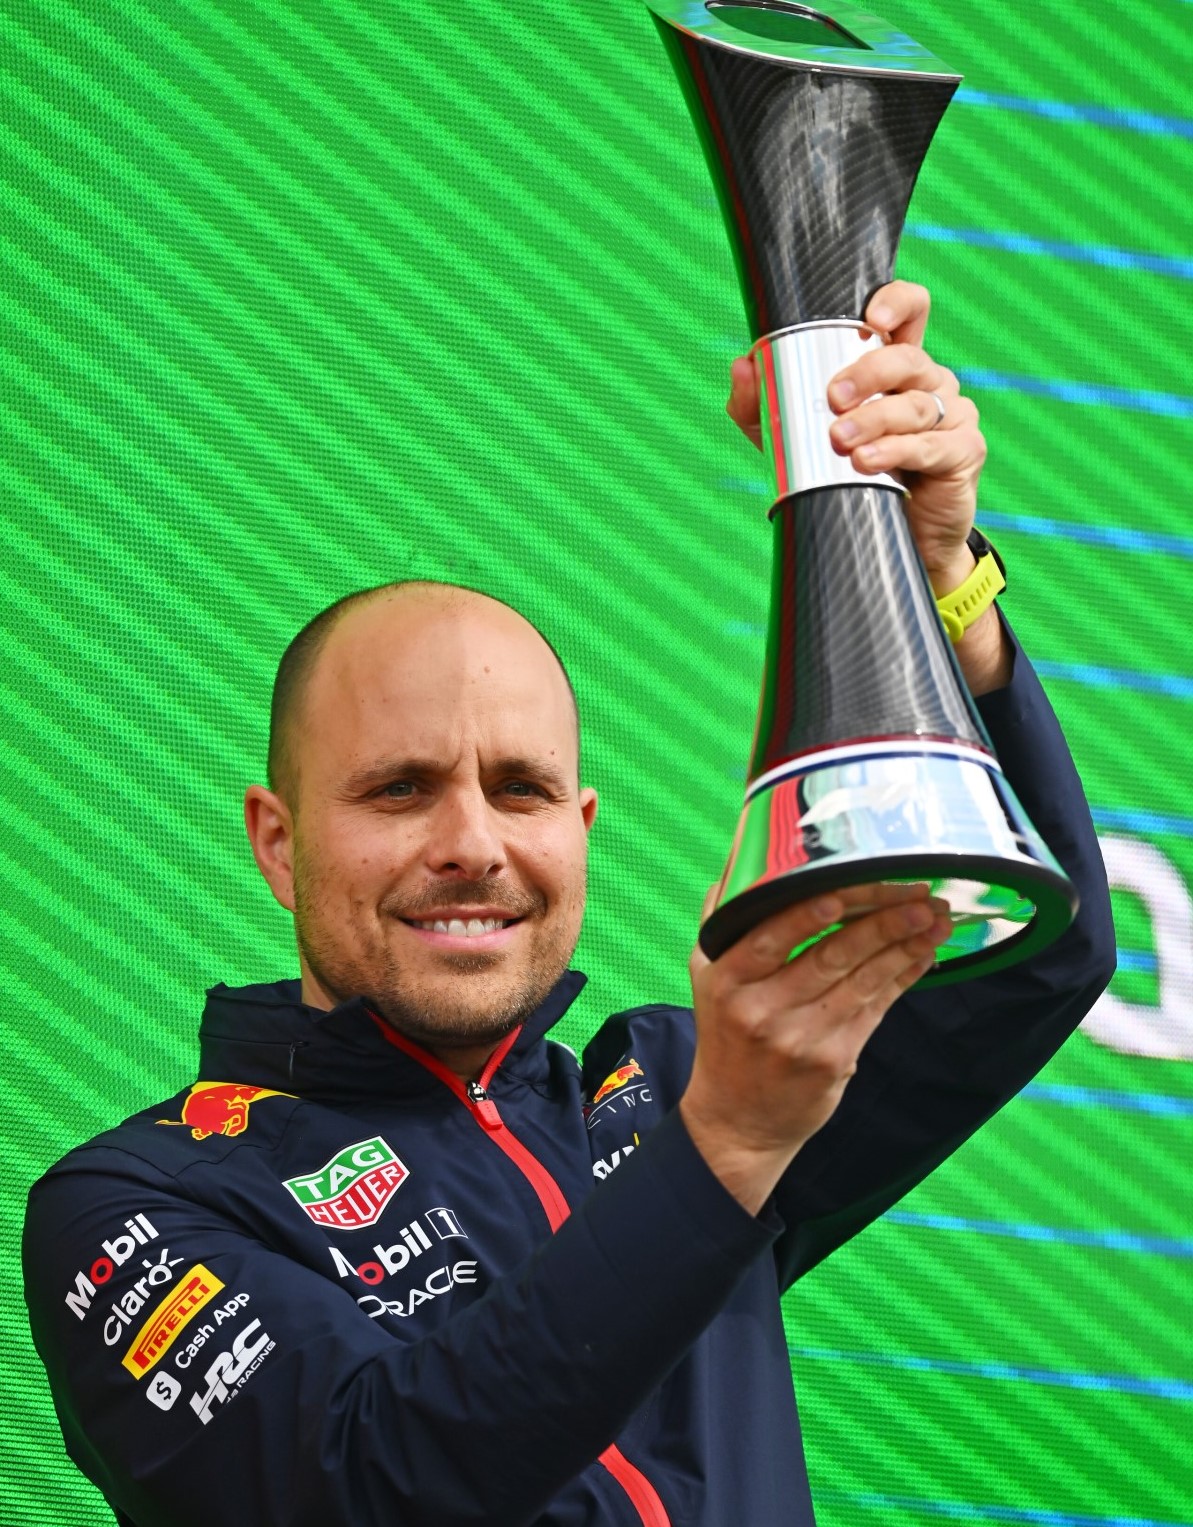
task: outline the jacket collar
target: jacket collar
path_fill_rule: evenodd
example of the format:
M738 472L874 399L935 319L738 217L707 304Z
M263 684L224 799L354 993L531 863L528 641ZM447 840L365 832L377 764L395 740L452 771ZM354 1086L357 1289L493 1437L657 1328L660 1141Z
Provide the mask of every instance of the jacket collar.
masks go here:
M407 1097L440 1091L444 1085L422 1064L387 1041L362 998L353 998L328 1011L303 1004L299 980L235 988L217 985L209 991L200 1029L200 1079L240 1082L271 1087L317 1101L345 1101L354 1097ZM543 1038L576 998L588 979L578 971L567 971L525 1023L500 1072L532 1083L546 1077L548 1058Z

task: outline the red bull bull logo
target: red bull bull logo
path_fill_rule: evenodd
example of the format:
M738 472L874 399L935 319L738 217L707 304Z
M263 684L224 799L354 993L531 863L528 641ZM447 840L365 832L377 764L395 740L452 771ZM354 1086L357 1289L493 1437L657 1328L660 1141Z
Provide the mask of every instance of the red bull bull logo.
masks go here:
M268 1096L293 1096L273 1089L243 1084L204 1081L194 1084L183 1103L180 1120L157 1120L160 1125L190 1125L193 1138L200 1141L216 1135L235 1136L243 1134L248 1126L249 1109L254 1102Z
M593 1108L605 1098L628 1084L635 1076L643 1077L644 1073L639 1064L631 1058L624 1064L615 1069L604 1081L593 1096L592 1104Z

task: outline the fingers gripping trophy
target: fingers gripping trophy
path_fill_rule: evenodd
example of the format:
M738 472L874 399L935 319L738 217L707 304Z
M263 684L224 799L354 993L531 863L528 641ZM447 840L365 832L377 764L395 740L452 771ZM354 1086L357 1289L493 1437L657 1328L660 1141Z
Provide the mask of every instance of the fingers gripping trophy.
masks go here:
M890 280L910 197L928 146L960 78L903 34L870 14L833 3L831 13L777 0L647 0L691 110L716 187L743 294L759 385L763 442L773 474L774 561L764 678L743 810L700 945L714 960L756 924L789 904L826 891L884 882L927 882L951 907L952 931L922 986L989 972L1037 951L1064 930L1076 910L1076 894L1006 781L961 673L903 511L904 487L887 474L864 475L831 448L826 387L836 373L884 341L861 321L871 295Z

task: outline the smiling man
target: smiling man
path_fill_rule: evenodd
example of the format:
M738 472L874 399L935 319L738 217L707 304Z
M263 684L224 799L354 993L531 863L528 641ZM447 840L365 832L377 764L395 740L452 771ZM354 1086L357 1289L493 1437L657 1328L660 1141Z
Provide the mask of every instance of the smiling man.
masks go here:
M964 628L954 649L1018 797L1081 892L1082 911L1064 937L1028 963L951 989L910 992L948 930L948 908L917 886L862 888L795 904L764 922L714 962L692 955L693 1011L651 1005L599 1022L582 1064L546 1035L585 983L568 968L584 912L586 847L598 800L581 782L575 697L553 649L517 612L483 594L446 585L408 582L355 594L319 616L292 642L279 667L271 724L269 785L249 788L244 810L253 852L275 898L294 913L300 979L207 995L197 1082L68 1155L32 1191L24 1249L29 1310L70 1453L128 1527L679 1527L809 1527L813 1519L779 1302L782 1290L893 1204L1023 1085L1080 1021L1113 969L1113 938L1098 846L1063 737L1027 661L993 606ZM832 381L833 441L863 471L902 470L911 489L907 515L936 594L946 597L971 575L975 490L985 451L972 404L921 347L927 294L898 282L878 294L866 317L893 340ZM752 372L737 364L730 412L748 432L758 423Z
M278 900L294 914L305 1002L322 1009L359 994L400 1033L451 1057L464 1072L479 1069L497 1041L538 1006L564 971L579 935L585 900L586 835L597 813L596 791L579 787L578 722L570 682L546 641L517 612L484 595L444 585L414 583L358 593L332 607L296 637L279 670L273 709L269 791L254 785L246 795L246 825L260 869Z

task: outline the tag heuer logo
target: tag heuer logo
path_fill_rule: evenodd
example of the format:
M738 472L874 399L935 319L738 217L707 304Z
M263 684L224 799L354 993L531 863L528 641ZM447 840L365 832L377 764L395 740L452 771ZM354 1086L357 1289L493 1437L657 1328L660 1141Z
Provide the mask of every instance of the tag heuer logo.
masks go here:
M283 1185L312 1221L322 1226L341 1229L364 1228L373 1224L409 1174L406 1167L380 1136L345 1147L314 1173L285 1180Z

